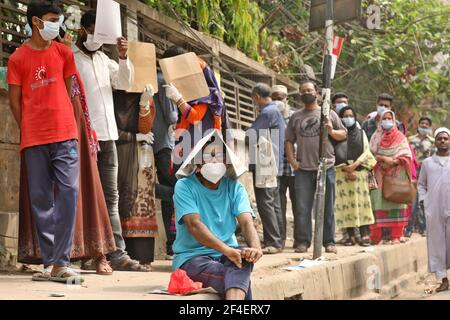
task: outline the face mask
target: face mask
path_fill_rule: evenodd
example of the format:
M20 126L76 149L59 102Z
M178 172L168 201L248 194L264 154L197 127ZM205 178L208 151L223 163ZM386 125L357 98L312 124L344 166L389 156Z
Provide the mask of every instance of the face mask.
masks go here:
M203 165L200 171L203 177L212 183L216 183L225 175L226 171L226 167L224 163L220 162L216 163L207 163Z
M430 128L425 128L419 127L418 129L418 133L421 135L425 136L426 135L431 135L432 133L432 129Z
M377 112L379 116L381 116L383 112L387 110L386 107L382 106L377 106Z
M382 120L382 121L381 125L384 130L389 130L393 128L394 124L392 120Z
M305 104L310 104L314 102L315 102L316 98L316 95L310 93L306 93L301 95L301 101Z
M25 33L27 37L31 37L32 35L32 29L28 23L25 26Z
M342 121L347 128L352 127L355 123L356 121L354 117L345 117L347 118L342 118Z
M47 41L52 40L58 36L59 34L60 23L58 22L44 21L43 20L38 18L40 20L44 23L44 28L42 29L38 29L42 38Z
M338 115L343 108L349 106L345 103L339 103L337 104L336 105L336 113L338 113Z
M88 34L85 42L83 42L83 44L88 51L92 51L93 52L99 50L103 43L96 41L94 41L94 35L90 34Z

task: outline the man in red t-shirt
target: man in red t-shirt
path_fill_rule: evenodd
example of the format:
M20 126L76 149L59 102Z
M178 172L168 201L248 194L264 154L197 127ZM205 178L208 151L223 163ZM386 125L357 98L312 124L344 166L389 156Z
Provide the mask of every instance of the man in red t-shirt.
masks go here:
M33 276L33 280L51 280L65 283L70 279L74 281L84 280L68 268L74 232L79 176L79 167L77 139L77 127L69 94L71 89L71 76L77 72L72 51L67 47L52 40L59 35L59 19L62 12L55 1L31 0L27 10L27 20L33 30L31 39L20 47L11 55L8 65L7 81L10 86L10 106L21 131L20 151L23 152L28 176L30 202L37 228L37 233L45 271Z

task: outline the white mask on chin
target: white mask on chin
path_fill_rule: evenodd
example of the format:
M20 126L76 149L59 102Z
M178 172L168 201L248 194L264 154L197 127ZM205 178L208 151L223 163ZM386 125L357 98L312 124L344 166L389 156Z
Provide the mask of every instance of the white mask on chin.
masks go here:
M88 34L87 37L87 39L83 44L87 50L93 52L99 50L103 44L103 43L96 41L94 41L94 35L90 34Z
M201 175L207 180L210 182L215 184L225 175L226 171L226 167L224 163L220 162L216 163L207 163L202 166L200 170Z

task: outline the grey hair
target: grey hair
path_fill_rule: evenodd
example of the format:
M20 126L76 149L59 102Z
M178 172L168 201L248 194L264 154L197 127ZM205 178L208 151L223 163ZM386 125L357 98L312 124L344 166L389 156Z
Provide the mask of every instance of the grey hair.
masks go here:
M251 95L254 96L259 96L263 98L271 97L272 93L272 90L270 86L264 83L258 83L253 87Z

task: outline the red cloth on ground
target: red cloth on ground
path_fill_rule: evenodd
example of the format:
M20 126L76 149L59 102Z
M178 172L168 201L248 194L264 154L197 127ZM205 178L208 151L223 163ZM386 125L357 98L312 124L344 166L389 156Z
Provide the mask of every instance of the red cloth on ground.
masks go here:
M172 294L185 294L191 291L198 290L202 288L203 284L199 282L195 282L191 279L190 279L185 271L181 269L176 269L171 275L170 282L168 288L168 292Z

